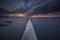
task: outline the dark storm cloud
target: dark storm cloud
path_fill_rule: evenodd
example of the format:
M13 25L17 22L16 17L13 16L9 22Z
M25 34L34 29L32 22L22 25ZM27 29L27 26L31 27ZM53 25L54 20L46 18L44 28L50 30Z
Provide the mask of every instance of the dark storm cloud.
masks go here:
M4 9L0 8L0 13L7 13Z
M13 12L13 13L24 12L28 14L30 13L48 13L48 12L56 12L60 10L60 6L59 3L60 3L60 1L59 0L0 0L0 8L2 8L2 9L0 9L0 12L2 12L2 13L6 11L6 12ZM2 10L2 9L4 9ZM4 10L6 10L4 11Z

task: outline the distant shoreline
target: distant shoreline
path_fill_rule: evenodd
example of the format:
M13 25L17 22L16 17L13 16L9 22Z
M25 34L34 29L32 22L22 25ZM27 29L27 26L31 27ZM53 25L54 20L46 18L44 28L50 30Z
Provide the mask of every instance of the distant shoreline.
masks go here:
M1 18L28 18L26 17L9 17L5 16L3 17L4 16L0 17ZM60 17L29 17L32 18L60 18Z

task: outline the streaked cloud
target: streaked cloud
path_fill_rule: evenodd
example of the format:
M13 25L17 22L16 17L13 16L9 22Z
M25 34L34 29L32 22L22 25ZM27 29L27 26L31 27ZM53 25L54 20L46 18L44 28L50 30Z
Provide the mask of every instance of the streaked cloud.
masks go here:
M0 7L6 10L6 11L13 12L14 11L15 12L15 11L17 12L23 10L23 12L27 13L28 14L32 13L30 12L32 10L33 12L39 12L39 13L42 13L43 12L43 13L47 13L47 12L53 12L53 11L55 12L54 10L56 10L56 11L60 9L60 7L59 7L59 0L2 0L0 1ZM37 9L37 11L35 9ZM17 10L19 10L17 11ZM27 10L25 11L25 10ZM33 10L32 9L33 9Z

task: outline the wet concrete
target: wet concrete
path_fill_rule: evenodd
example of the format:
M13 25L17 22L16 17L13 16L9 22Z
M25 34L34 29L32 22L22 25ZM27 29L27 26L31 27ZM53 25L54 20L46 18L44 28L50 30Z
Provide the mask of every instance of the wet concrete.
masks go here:
M33 27L31 20L29 19L26 25L25 31L24 31L23 35L22 40L38 40L37 36Z

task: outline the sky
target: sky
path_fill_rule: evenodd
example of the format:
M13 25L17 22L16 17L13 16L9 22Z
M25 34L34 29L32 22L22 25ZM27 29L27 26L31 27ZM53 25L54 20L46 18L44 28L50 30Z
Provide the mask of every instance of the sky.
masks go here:
M41 13L45 13L43 14L54 12L60 12L60 7L59 3L60 5L60 0L0 0L0 14L4 13L2 14L11 13L18 13L22 12L28 15Z

